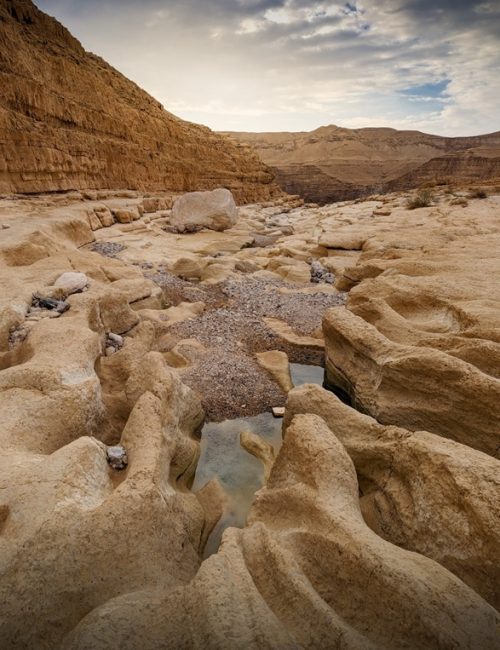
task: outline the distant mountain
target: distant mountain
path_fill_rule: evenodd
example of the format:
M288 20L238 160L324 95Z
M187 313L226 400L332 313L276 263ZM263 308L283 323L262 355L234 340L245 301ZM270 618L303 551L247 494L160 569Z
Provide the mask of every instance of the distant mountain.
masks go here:
M354 198L376 192L407 189L431 182L473 183L500 179L500 132L481 136L450 138L431 135L415 131L402 131L386 128L347 129L331 125L319 128L311 132L285 133L225 133L236 141L251 145L276 174L277 183L287 192L300 195L307 200L321 203Z
M279 192L272 175L251 149L234 143L204 127L186 122L165 111L157 101L97 56L86 52L78 41L59 23L36 8L30 0L0 0L0 192L33 192L93 188L185 191L225 186L232 190L240 202L266 199Z

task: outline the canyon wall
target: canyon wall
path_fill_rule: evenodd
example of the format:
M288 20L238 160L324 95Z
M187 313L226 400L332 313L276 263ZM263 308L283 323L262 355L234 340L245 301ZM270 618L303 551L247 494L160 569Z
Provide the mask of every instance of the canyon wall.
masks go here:
M94 188L183 191L207 189L223 186L231 189L240 203L263 200L280 193L269 170L252 150L213 132L208 128L183 121L165 110L161 104L97 56L85 51L79 42L58 22L37 9L30 0L0 0L0 193L29 193Z
M287 192L298 194L308 201L323 203L353 199L382 192L415 188L423 184L442 183L464 184L482 182L500 181L500 133L471 137L447 138L414 131L402 131L386 128L347 129L331 125L310 132L288 133L227 133L234 141L252 145L264 162L271 167L281 188Z

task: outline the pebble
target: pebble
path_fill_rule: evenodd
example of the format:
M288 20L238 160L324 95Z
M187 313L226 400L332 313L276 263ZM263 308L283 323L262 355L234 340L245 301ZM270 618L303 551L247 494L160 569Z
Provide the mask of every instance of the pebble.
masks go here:
M128 465L128 458L127 453L124 447L120 445L115 446L107 447L107 460L112 469L119 470L124 470Z
M41 298L35 295L32 302L32 307L45 309L48 310L54 310L60 314L65 312L70 309L70 305L64 301L56 300L49 298Z
M330 284L335 284L335 275L327 270L319 261L315 260L311 264L311 282L316 283L324 282Z
M89 282L88 278L85 273L73 272L65 272L57 278L54 286L62 288L67 295L77 293L83 291L88 286Z
M124 342L124 341L123 337L117 334L110 332L107 336L109 340L116 344L117 346L122 347Z
M285 413L285 407L273 407L272 409L272 413L275 418L280 418L284 417Z

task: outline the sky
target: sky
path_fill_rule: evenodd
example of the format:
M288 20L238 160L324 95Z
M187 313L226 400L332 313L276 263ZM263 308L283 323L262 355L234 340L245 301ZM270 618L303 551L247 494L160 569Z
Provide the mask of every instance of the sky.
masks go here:
M60 20L90 51L98 54L160 101L168 110L185 119L219 130L254 131L307 131L329 124L352 128L379 126L419 130L442 135L472 135L500 130L500 0L370 0L342 2L292 0L56 0L34 0L39 8Z

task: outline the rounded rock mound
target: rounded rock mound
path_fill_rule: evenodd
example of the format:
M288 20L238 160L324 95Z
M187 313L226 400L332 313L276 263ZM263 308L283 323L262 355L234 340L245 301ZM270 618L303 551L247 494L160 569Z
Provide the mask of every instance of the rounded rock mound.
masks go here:
M223 231L235 225L238 218L238 210L233 195L229 190L221 188L212 191L187 193L176 200L173 206L171 225L179 232L194 232L206 228L217 231Z

